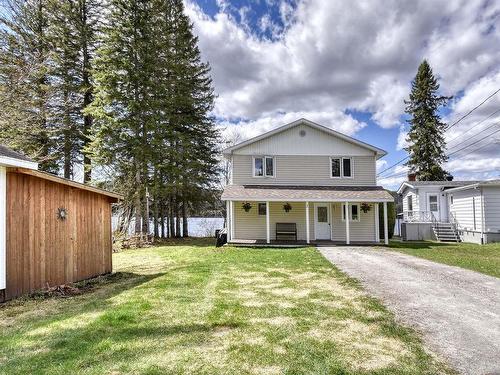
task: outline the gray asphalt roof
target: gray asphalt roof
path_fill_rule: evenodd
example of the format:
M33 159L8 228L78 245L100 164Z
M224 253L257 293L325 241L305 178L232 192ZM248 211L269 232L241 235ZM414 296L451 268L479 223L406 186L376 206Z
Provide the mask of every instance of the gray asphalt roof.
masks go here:
M222 200L305 200L352 200L356 201L371 200L381 200L394 201L393 196L388 192L379 186L368 186L364 187L356 186L312 186L256 185L229 185L224 188L222 196Z
M33 162L33 160L24 155L13 150L5 146L0 144L0 156L2 156L25 161Z

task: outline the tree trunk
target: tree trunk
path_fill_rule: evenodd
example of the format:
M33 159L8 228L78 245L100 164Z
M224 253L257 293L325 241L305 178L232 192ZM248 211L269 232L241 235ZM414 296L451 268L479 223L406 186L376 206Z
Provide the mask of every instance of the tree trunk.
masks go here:
M169 217L170 237L172 237L172 238L176 236L175 228L174 211L174 200L172 195L170 196L169 213Z
M159 224L158 222L159 216L158 202L156 198L154 201L153 208L153 223L154 227L153 232L155 238L158 238L159 236L159 232L158 228Z
M89 10L86 1L81 1L82 6L81 13L82 18L81 20L84 32L81 39L82 59L83 57L82 66L82 82L84 90L83 109L87 108L92 102L92 85L90 81L91 59L91 55L89 51L90 35L87 33L88 29L88 17L87 17ZM92 125L92 117L88 114L84 114L83 143L84 148L88 145L90 141L89 137ZM84 183L91 181L92 170L91 161L88 155L84 152L83 164L84 166Z
M181 227L180 218L179 201L178 196L176 196L175 203L175 225L176 233L175 237L181 238Z
M141 192L141 190L139 189L138 188L135 194L135 233L137 234L142 233L142 225L141 221L142 215ZM139 168L136 172L136 186L140 186L141 181Z
M188 230L188 226L187 207L187 203L185 199L183 199L182 206L182 236L185 237L189 237Z
M165 238L165 215L164 206L162 203L160 210L160 216L161 234L161 238Z

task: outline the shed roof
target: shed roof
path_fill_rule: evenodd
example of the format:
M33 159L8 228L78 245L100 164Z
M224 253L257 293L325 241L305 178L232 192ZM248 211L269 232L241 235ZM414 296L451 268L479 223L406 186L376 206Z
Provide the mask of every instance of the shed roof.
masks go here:
M272 201L311 201L332 202L357 201L386 202L394 202L393 196L381 186L369 186L365 187L351 186L297 186L275 185L227 185L222 195L222 200Z
M5 146L0 144L0 165L10 167L21 167L26 168L37 169L38 165L36 162L24 155L9 148Z
M405 187L416 188L426 186L439 186L444 189L449 188L459 187L473 184L482 182L473 180L465 181L455 180L453 181L407 181L403 182L398 190L398 193L402 193Z
M50 173L40 171L24 168L8 168L8 172L18 173L25 174L33 176L58 183L62 184L76 188L107 196L114 199L115 201L123 199L123 196L117 193L109 191L88 185L64 178L50 174Z

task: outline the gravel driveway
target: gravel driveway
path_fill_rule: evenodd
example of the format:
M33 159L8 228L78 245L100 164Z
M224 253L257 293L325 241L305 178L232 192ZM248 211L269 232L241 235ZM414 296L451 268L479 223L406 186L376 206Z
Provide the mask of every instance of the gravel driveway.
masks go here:
M500 279L456 267L444 265L419 258L379 248L361 247L321 247L320 251L327 259L349 275L360 280L369 293L383 300L386 306L394 312L399 320L415 328L422 333L428 346L443 357L462 374L500 374Z

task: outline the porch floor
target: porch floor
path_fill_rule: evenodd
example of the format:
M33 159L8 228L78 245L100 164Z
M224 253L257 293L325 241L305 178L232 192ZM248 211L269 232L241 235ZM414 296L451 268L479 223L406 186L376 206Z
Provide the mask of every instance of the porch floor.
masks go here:
M311 246L316 246L320 247L325 246L350 246L357 245L361 246L366 245L370 245L370 246L383 244L382 242L378 243L374 242L352 242L348 245L343 241L319 240L311 240L309 244L303 240L278 240L272 240L268 243L264 240L260 239L256 240L240 239L234 239L229 241L227 245L237 247L262 247L285 248L295 248Z

